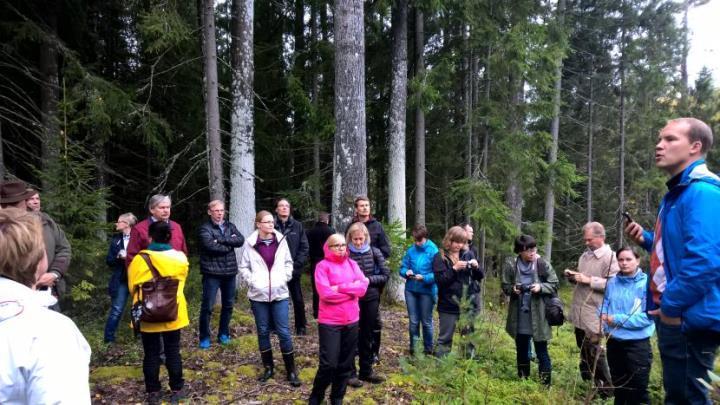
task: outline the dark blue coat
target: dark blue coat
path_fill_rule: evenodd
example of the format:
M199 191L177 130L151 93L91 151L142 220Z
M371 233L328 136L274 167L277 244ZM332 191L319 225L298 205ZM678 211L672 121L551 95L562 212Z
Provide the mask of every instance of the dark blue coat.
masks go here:
M116 234L111 239L106 259L106 263L111 268L112 274L108 286L108 293L112 296L114 296L117 289L120 284L124 284L127 285L127 274L125 268L125 258L118 258L120 251L124 248L123 241L123 234Z
M307 237L304 230L303 224L290 216L286 222L281 222L279 218L275 217L275 229L282 233L287 240L288 245L294 263L293 266L293 277L296 277L301 274L309 253L309 246Z
M238 270L235 248L241 247L244 243L245 238L237 229L234 224L227 221L224 222L224 229L222 232L219 226L210 220L202 224L198 231L200 251L200 267L201 273L211 275L233 275L237 274Z

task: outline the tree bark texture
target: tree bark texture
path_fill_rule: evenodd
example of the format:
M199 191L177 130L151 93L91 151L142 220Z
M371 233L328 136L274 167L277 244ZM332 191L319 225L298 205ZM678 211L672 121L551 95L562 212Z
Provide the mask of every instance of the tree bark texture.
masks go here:
M57 17L59 10L59 1L51 0L46 5L44 10L46 26L49 30L40 46L39 64L40 78L40 103L41 121L43 132L41 151L42 164L43 170L47 170L59 157L59 140L60 132L58 116L59 88L59 71L56 44ZM46 175L42 180L43 191L48 192L50 187Z
M4 159L3 146L2 125L3 123L1 119L0 121L0 181L1 183L4 179L6 170L5 168Z
M203 58L204 72L206 125L208 172L210 200L216 199L224 201L224 193L222 155L220 132L220 118L218 94L217 51L215 32L214 0L203 0L202 5L203 16L202 20L203 46Z
M593 164L594 128L594 77L594 67L591 65L590 83L590 87L588 121L588 138L587 161L587 197L586 218L587 222L591 222L593 219Z
M619 154L618 189L619 187L618 198L618 203L619 213L624 212L625 200L625 146L626 136L625 132L626 128L625 121L625 68L626 38L625 15L623 17L621 33L619 73L620 81L619 120L619 131L620 137ZM623 232L622 221L618 220L617 233L617 245L619 249L623 244ZM618 218L619 214L614 217ZM626 4L623 1L623 6Z
M553 107L553 115L550 132L552 140L549 153L548 162L551 167L557 162L557 157L559 141L560 113L562 82L562 71L563 63L561 55L556 62ZM547 238L545 243L544 258L551 263L554 222L555 200L554 190L555 184L554 175L551 175L545 197L545 212L544 218L547 225ZM565 0L558 0L557 13L558 24L561 29L564 25L564 20Z
M336 123L334 146L332 214L336 229L345 229L350 222L354 212L353 202L355 197L367 194L366 143L365 98L365 66L364 13L362 0L336 0L334 21L335 41L335 90L334 111Z
M406 124L407 75L407 14L408 4L407 0L397 0L393 6L392 15L392 30L393 34L392 57L392 88L390 106L390 138L388 200L388 217L390 222L399 222L403 231L407 228L406 219Z
M233 0L232 7L233 22L231 59L233 72L232 77L231 151L231 163L230 178L231 182L230 203L230 218L245 236L249 235L254 229L255 205L255 176L254 135L253 131L254 123L254 95L253 91L254 73L253 42L253 22L254 4L253 0Z
M425 196L425 171L426 167L425 154L425 117L422 105L417 105L415 112L415 143L416 147L415 166L416 183L415 200L415 223L425 225L426 221ZM421 77L425 75L424 60L424 32L423 13L419 8L415 8L415 28L416 77Z

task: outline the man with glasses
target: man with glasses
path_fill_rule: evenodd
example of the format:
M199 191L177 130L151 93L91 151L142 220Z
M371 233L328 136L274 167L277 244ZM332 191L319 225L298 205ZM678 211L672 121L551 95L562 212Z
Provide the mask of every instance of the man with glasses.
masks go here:
M602 334L599 311L603 303L605 289L608 278L615 276L619 269L615 254L605 240L605 229L603 225L597 222L589 222L583 226L583 238L587 249L579 258L577 271L566 270L565 274L570 282L576 284L573 295L572 307L570 313L570 319L575 327L576 344L580 350L580 369L583 380L594 380L601 396L608 397L612 395L612 381L604 349L601 345Z
M200 262L200 268L202 275L202 297L199 324L199 349L207 349L211 346L210 331L210 321L217 292L219 289L221 298L221 312L217 340L221 344L228 344L230 340L229 324L233 308L238 268L235 250L243 245L244 237L238 230L235 225L225 219L225 204L219 200L213 200L208 205L209 220L202 224L199 230Z
M170 196L161 194L156 194L151 197L148 203L149 217L139 222L132 228L126 254L126 267L129 266L135 256L142 250L147 248L150 244L149 229L150 224L157 221L163 221L169 223L171 230L171 237L170 244L173 249L184 252L187 257L188 253L187 247L182 227L177 222L170 220L172 202Z
M282 233L287 240L293 261L293 274L292 278L288 283L288 287L293 305L295 320L295 328L297 336L303 336L307 334L307 322L305 313L304 300L301 287L301 276L308 256L309 248L308 240L302 223L294 219L291 214L291 205L287 199L282 198L276 202L275 211L276 215L275 222L275 229Z

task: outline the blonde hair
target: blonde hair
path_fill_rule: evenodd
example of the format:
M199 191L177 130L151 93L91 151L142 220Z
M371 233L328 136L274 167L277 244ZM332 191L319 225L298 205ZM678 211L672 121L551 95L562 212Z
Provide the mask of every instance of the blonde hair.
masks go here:
M366 226L361 222L355 222L349 227L346 233L346 240L351 240L354 233L358 232L362 232L364 236L365 240L364 241L370 243L370 237L369 232Z
M133 226L137 223L137 219L136 217L133 213L129 212L127 213L121 214L119 217L120 220L125 220L131 228Z
M272 216L272 215L269 211L263 210L261 210L256 214L255 221L256 224L263 221L261 220L266 216ZM257 224L256 227L257 229Z
M450 246L452 242L463 243L463 244L467 243L467 233L462 227L458 226L453 226L447 231L442 241L442 246L445 251L449 250Z
M0 260L0 275L32 288L35 283L37 267L45 254L45 249L40 218L34 213L15 208L0 209Z
M340 233L336 233L329 236L326 242L328 246L339 243L346 243L346 241L345 236Z

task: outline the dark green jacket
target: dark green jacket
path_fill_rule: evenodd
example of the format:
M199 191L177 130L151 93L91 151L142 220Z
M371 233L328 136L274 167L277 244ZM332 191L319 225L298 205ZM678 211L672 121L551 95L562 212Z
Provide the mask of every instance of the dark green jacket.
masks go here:
M43 212L39 213L42 221L43 235L48 262L48 272L56 272L63 279L69 267L71 256L71 249L70 244L62 230L52 218Z
M552 331L545 318L545 308L542 296L555 294L557 291L558 279L551 265L539 257L535 265L536 279L541 285L541 292L538 294L533 294L531 301L531 312L533 336L533 340L541 342L548 341L552 338ZM519 296L513 292L513 287L516 283L517 270L516 265L517 257L511 257L506 260L503 266L502 279L502 289L504 293L510 297L506 327L506 330L511 337L515 338L518 325ZM537 272L538 267L542 270ZM540 266L536 264L541 262Z

